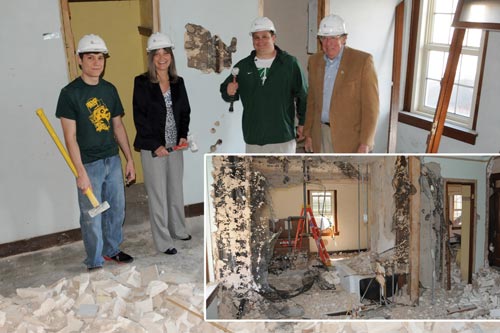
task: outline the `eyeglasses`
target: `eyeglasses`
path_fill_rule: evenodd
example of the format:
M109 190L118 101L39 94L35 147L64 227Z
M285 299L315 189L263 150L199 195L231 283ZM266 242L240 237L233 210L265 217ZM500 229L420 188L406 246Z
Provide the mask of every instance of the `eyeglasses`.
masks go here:
M322 41L338 40L346 36L345 34L341 34L343 35L331 36L321 36L318 38Z

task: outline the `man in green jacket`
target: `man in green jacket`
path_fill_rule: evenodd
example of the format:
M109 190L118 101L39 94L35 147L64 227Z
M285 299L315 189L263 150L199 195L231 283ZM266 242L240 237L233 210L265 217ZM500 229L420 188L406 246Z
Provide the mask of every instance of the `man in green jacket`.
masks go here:
M239 69L237 76L229 75L221 85L220 90L223 99L228 102L241 99L243 106L243 113L242 122L244 139L246 144L246 153L296 153L296 136L301 140L305 118L307 94L307 84L297 59L279 48L275 45L276 37L274 24L266 17L259 17L252 22L251 33L254 49L249 56L238 62L234 67ZM295 130L295 120L297 116L298 120L297 134Z

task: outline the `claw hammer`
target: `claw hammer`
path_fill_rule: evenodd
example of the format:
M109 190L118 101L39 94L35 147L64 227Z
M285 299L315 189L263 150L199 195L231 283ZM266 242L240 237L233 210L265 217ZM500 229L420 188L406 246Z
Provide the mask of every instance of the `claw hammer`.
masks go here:
M50 123L47 118L42 108L40 108L35 112L40 118L46 129L61 153L76 178L78 178L78 173L75 167L68 154L58 137ZM85 190L84 194L87 196L93 207L93 208L88 211L88 213L92 218L102 213L111 207L106 200L101 205L95 196L91 188L90 187Z

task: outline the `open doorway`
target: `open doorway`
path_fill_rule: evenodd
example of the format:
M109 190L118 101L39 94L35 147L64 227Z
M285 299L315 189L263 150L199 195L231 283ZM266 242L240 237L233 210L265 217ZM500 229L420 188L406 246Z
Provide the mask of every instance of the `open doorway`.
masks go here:
M472 282L473 263L474 253L474 211L475 207L474 203L475 183L448 181L446 184L446 214L448 222L448 230L451 268L460 276L461 281Z
M310 0L306 1L300 0L261 0L259 11L262 15L270 18L276 26L277 32L277 37L276 44L281 48L297 58L307 78L307 63L309 54L316 52L315 48L307 47L310 45L318 45L316 37L317 28L321 19L329 12L329 1L323 0Z

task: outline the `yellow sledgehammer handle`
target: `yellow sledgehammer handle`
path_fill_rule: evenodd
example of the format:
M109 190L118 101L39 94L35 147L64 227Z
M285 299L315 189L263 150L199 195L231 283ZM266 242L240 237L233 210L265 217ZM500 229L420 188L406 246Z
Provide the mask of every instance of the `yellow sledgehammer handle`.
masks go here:
M72 161L71 160L69 155L65 149L47 118L42 108L38 108L40 109L37 109L36 113L40 118L42 122L46 128L49 134L52 138L59 150L63 156L66 162L77 179L78 177L78 173Z
M59 139L52 126L48 120L42 108L38 108L36 113L40 118L42 122L58 148L76 178L78 178L78 173L69 155ZM110 207L106 202L100 205L98 201L90 187L83 192L88 198L95 210L97 207L98 209L94 211L90 211L89 214L93 217Z

